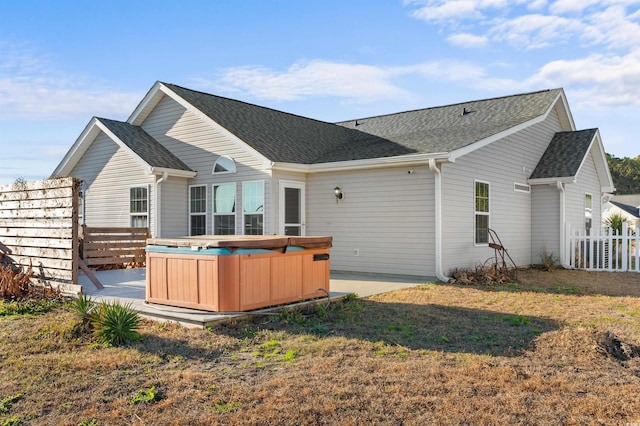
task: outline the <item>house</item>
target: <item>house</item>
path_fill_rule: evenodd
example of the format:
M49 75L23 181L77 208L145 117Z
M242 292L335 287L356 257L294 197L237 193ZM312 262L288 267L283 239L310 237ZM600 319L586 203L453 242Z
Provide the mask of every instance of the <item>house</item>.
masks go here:
M156 238L203 234L260 234L327 235L333 237L332 270L428 276L444 279L453 267L472 267L493 256L487 229L494 229L518 266L539 263L543 249L558 256L563 252L566 222L577 228L600 228L601 197L614 189L598 129L576 130L564 91L553 89L334 123L316 120L157 81L125 122L93 117L52 174L56 176L73 175L84 180L84 221L91 226L147 226Z
M630 228L634 229L640 225L640 196L636 195L622 195L618 196L614 196L606 203L602 218L604 225L608 219L615 215L619 216L625 220ZM627 204L619 200L627 200L630 202L634 202L634 205Z

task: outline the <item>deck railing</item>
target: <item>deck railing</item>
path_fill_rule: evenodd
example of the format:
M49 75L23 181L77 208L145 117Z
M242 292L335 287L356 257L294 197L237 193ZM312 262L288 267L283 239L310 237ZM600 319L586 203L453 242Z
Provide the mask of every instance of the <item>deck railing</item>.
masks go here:
M594 271L627 272L640 272L640 228L633 229L623 222L622 231L618 233L611 229L605 229L588 235L583 231L572 231L570 225L566 226L567 243L565 249L565 261L570 268Z

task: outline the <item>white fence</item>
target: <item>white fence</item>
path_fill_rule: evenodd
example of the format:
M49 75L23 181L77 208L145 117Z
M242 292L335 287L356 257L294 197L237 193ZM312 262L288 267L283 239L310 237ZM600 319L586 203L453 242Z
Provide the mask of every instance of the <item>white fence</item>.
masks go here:
M566 231L567 241L564 261L568 267L593 271L630 272L640 272L640 228L633 229L623 222L622 232L618 234L611 230L607 229L587 235L582 231L578 232L572 231L569 224Z

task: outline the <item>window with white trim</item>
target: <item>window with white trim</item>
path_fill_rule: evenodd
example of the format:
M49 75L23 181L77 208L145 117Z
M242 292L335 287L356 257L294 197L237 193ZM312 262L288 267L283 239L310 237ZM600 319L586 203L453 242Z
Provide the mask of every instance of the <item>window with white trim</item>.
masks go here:
M148 200L149 194L148 186L138 186L136 187L130 187L130 221L131 227L148 227L148 212L149 204Z
M242 196L243 204L243 230L244 235L264 235L264 181L249 181L247 182L243 182L243 192Z
M85 202L84 197L84 193L80 193L79 197L78 198L78 224L83 225L85 224L84 218Z
M189 235L193 236L206 234L207 193L207 189L206 185L195 185L189 187Z
M229 173L236 173L236 168L235 161L231 158L227 156L220 156L216 161L213 167L212 174Z
M236 183L226 183L213 186L213 222L214 234L219 235L235 235L236 200Z
M475 244L481 245L488 244L489 240L488 232L489 228L490 208L490 199L489 194L490 186L488 182L475 181L474 200L475 198L475 219L474 217Z
M592 227L593 207L592 194L586 193L585 196L585 227L586 235L590 235L590 232Z

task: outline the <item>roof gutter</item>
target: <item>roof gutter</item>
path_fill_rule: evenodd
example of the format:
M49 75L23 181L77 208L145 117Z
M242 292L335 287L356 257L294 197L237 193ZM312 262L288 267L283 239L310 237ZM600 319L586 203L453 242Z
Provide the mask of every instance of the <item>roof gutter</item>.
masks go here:
M399 156L334 162L313 164L302 164L282 162L272 162L270 168L274 170L295 172L308 173L331 172L370 169L389 167L415 166L428 164L430 160L439 160L450 161L449 153L443 152L442 153L416 154Z
M192 178L196 176L198 172L192 171L157 167L150 167L148 170L150 174L159 175L165 176L165 174L178 177Z
M564 184L573 184L577 182L576 176L572 176L568 177L560 177L532 179L527 179L527 183L531 185L556 185L561 183Z
M443 282L448 282L450 278L443 274L442 255L442 171L437 167L436 159L432 158L428 162L430 171L435 175L434 186L435 198L434 202L435 206L435 267L436 277Z

